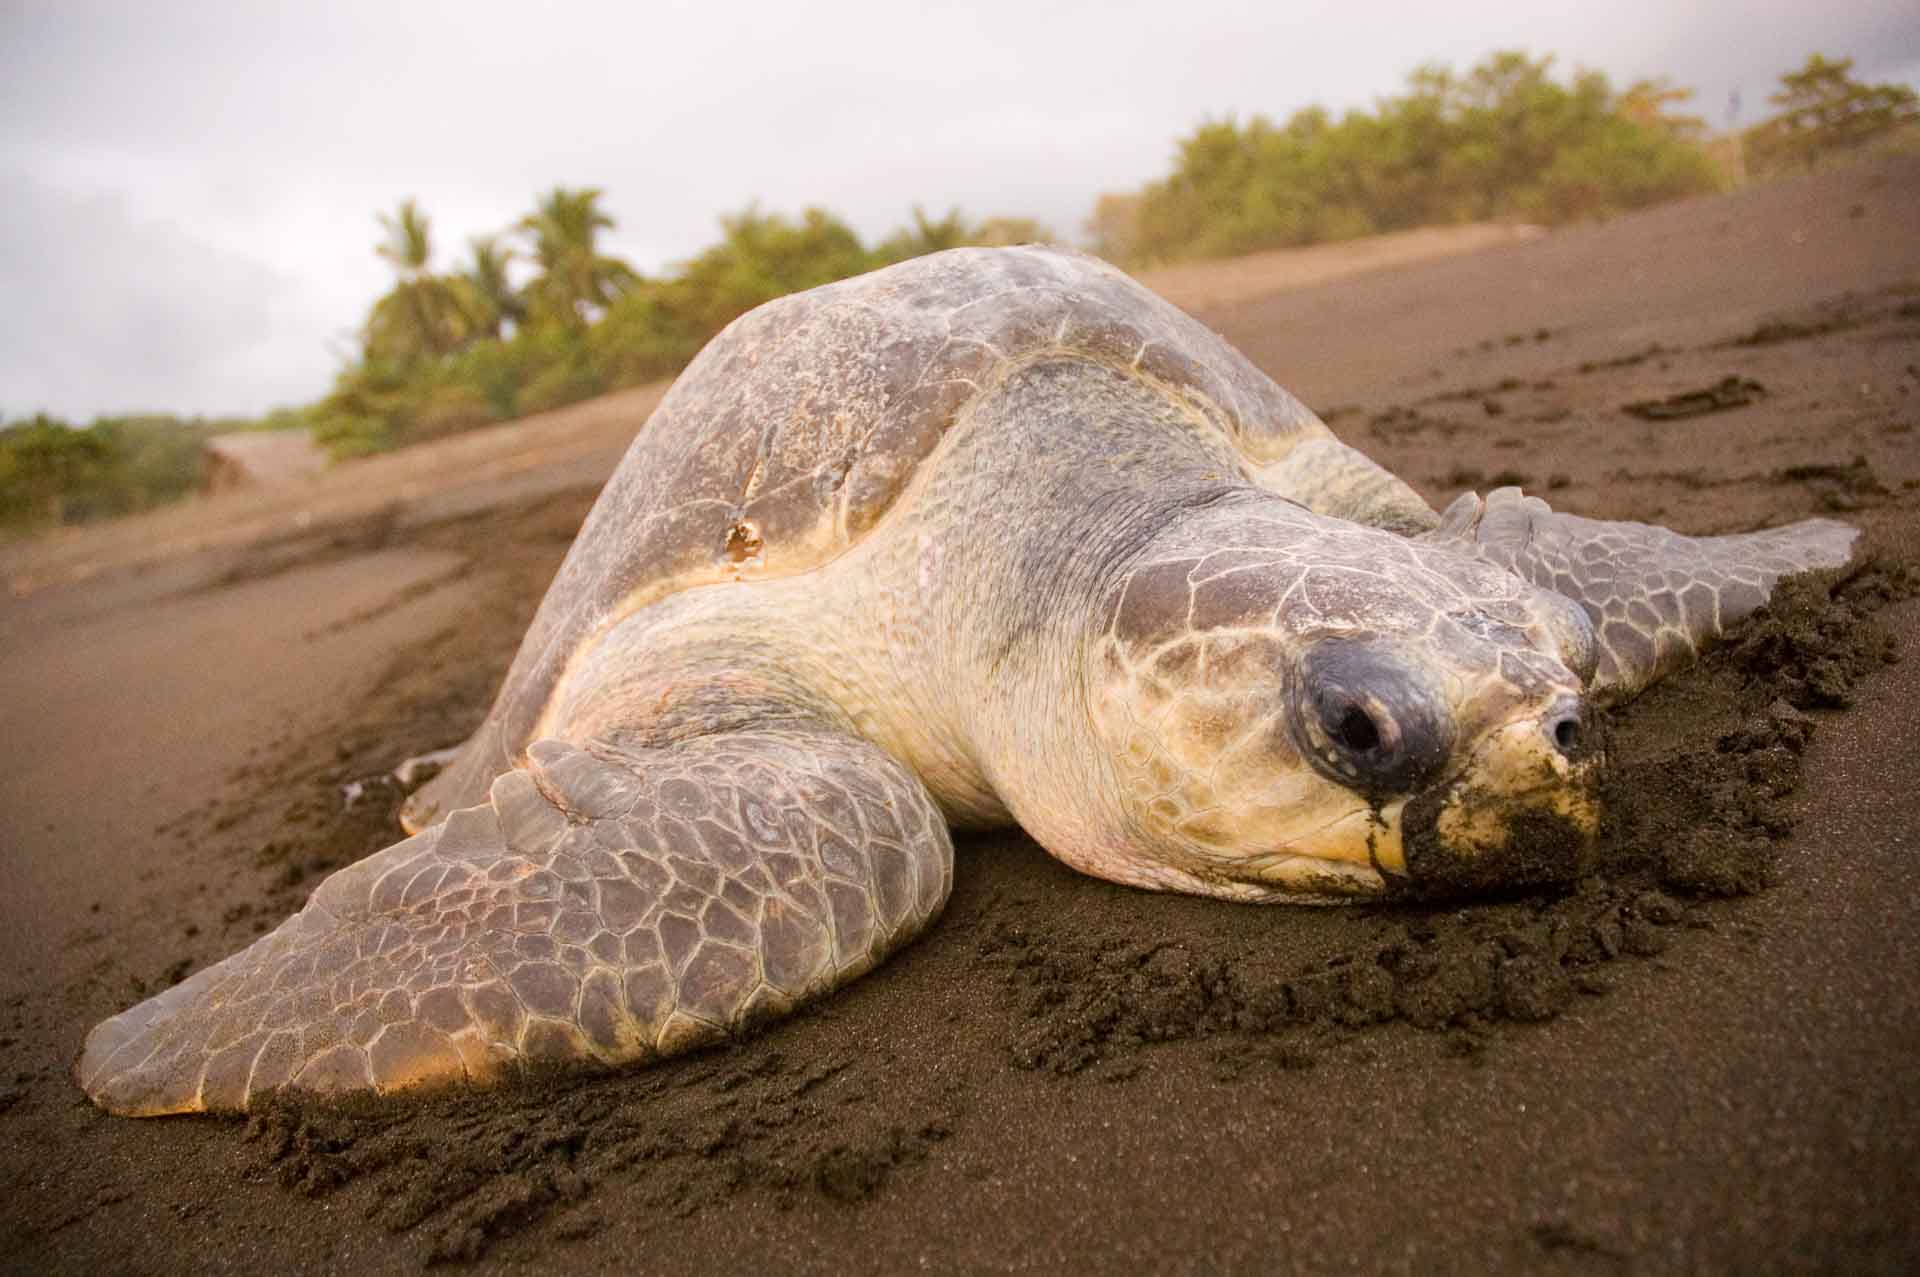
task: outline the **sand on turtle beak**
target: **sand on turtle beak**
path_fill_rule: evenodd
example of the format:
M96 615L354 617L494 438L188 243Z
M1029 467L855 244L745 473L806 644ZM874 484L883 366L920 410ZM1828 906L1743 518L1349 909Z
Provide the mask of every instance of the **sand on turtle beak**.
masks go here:
M1407 802L1401 823L1407 869L1415 891L1449 893L1570 880L1582 872L1598 830L1600 810L1596 792L1599 762L1595 751L1582 749L1568 722L1578 723L1564 712L1516 719L1491 732L1473 752L1458 780Z

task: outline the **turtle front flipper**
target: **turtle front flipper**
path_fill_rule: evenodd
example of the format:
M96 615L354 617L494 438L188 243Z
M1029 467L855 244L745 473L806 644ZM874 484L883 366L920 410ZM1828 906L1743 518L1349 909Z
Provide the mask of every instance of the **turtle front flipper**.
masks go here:
M839 731L792 729L715 734L647 750L541 740L529 749L527 766L496 779L488 800L331 876L293 917L246 949L93 1029L75 1070L80 1084L102 1108L129 1115L241 1109L277 1087L313 1092L390 1091L433 1083L486 1081L527 1063L617 1063L668 1056L724 1037L850 980L920 933L943 906L951 886L952 850L945 823L921 782L877 746Z
M1545 502L1511 487L1494 490L1483 500L1470 492L1455 500L1442 515L1441 525L1422 539L1442 543L1462 543L1537 586L1577 602L1592 626L1589 694L1603 702L1623 700L1696 657L1699 648L1766 604L1778 580L1795 573L1845 565L1858 530L1833 520L1815 519L1745 534L1693 538L1647 523L1599 521L1553 511Z

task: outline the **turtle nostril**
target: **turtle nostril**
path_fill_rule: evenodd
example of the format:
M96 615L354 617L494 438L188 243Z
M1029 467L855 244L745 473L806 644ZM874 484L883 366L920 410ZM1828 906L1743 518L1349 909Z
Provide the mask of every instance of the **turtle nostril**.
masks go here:
M1381 736L1378 728L1370 715L1360 707L1356 705L1347 708L1331 734L1334 740L1343 747L1357 754L1367 754L1378 748L1381 742Z
M1570 757L1578 751L1583 739L1583 728L1577 712L1567 712L1556 717L1548 723L1549 734L1555 746L1562 754Z

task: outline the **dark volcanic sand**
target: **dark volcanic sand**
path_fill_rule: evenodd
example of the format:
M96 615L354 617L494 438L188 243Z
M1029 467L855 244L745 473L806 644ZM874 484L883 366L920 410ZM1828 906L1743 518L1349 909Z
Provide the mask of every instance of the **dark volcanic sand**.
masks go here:
M296 906L323 873L390 842L395 790L376 781L345 811L339 790L472 727L592 493L584 490L430 523L401 510L275 545L225 550L35 593L0 612L0 809L6 833L0 973L0 1246L12 1267L33 1271L410 1270L436 1260L625 1271L1159 1270L1448 1271L1911 1271L1920 1256L1920 1017L1912 888L1920 685L1912 562L1920 558L1920 165L1869 168L1678 206L1525 244L1290 293L1207 317L1356 443L1442 501L1461 486L1521 482L1565 509L1714 532L1836 511L1866 529L1877 561L1795 590L1712 661L1610 718L1613 805L1594 874L1570 890L1469 905L1291 911L1149 895L1074 876L1016 834L967 840L952 905L922 943L822 1006L737 1047L622 1075L534 1079L504 1091L328 1108L287 1104L250 1119L109 1119L85 1103L66 1070L95 1020L239 946ZM1648 422L1619 411L1739 378L1742 406Z

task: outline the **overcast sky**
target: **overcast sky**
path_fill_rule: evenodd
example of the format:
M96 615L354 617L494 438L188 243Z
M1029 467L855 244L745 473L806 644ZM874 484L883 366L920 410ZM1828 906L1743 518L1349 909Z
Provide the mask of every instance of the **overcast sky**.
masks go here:
M951 6L902 0L642 0L616 5L461 3L199 3L0 0L0 411L9 419L40 409L81 420L106 412L250 413L322 395L369 303L389 285L373 214L413 195L432 216L439 265L451 266L471 234L507 227L553 184L600 186L618 224L607 247L654 272L713 241L717 216L749 204L788 213L815 202L838 212L871 240L907 219L911 206L1033 217L1075 236L1099 192L1133 188L1167 171L1175 139L1211 116L1285 115L1312 102L1343 110L1398 91L1411 67L1432 59L1462 67L1496 48L1518 47L1605 71L1619 84L1662 73L1699 90L1695 110L1722 126L1734 90L1752 123L1778 75L1815 50L1854 58L1868 77L1920 83L1920 25L1913 0L1604 0L1421 4L1358 0L1161 0L1148 4L981 0Z

